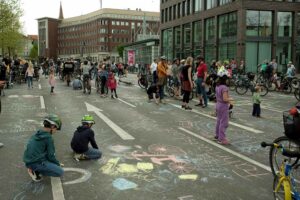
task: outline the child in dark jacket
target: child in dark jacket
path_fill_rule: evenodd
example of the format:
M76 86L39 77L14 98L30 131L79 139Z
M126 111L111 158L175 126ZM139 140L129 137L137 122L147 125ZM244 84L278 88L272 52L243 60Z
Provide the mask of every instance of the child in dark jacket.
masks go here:
M75 132L74 133L71 143L71 148L73 149L74 153L74 159L78 161L80 160L89 159L97 159L101 158L102 153L100 151L94 137L94 132L91 128L94 123L95 125L95 121L91 115L85 115L82 119L82 126L79 126ZM92 147L92 148L88 146L89 144L90 142Z
M47 176L59 177L63 175L64 171L61 167L61 165L55 156L55 149L53 140L52 136L56 131L61 129L61 122L60 118L56 115L50 115L44 119L44 129L40 130L34 135L30 138L23 156L23 160L25 164L28 169L28 172L32 179L36 182L40 181L41 179L40 175Z

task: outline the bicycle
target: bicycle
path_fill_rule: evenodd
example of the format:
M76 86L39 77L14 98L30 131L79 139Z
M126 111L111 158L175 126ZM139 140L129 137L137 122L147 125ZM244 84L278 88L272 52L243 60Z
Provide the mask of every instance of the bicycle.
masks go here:
M276 143L268 144L262 141L261 146L265 148L265 147L269 146L272 148L280 149L282 154L283 155L288 157L290 159L284 159L281 164L279 170L274 178L273 185L273 191L274 197L276 200L280 199L285 200L300 200L300 196L298 192L297 193L296 179L294 179L292 174L295 169L296 171L299 166L298 162L300 158L300 151L291 151L286 149L281 145ZM290 158L296 158L296 162L291 163Z
M243 95L247 93L249 89L252 93L255 91L255 86L258 84L254 82L254 77L256 76L252 73L248 73L246 78L240 80L236 86L235 88L236 92L240 95ZM268 92L268 88L263 84L259 84L261 92L260 93L261 96L266 96Z

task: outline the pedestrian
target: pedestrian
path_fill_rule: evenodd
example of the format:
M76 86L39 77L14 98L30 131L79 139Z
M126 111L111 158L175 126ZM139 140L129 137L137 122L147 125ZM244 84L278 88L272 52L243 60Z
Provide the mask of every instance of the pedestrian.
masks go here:
M43 129L39 130L33 135L32 135L27 144L26 149L23 156L23 160L27 169L28 173L35 182L41 181L41 175L45 176L60 177L63 175L64 171L61 167L63 165L56 159L55 152L55 148L52 136L54 134L59 130L61 130L62 123L60 118L57 115L51 114L44 119L43 125L44 125Z
M150 71L152 76L153 83L156 83L157 81L157 61L158 60L154 59L150 67Z
M28 89L33 88L33 80L34 70L33 65L30 61L29 64L29 65L25 73L25 77L27 77L27 79Z
M167 103L164 100L164 88L167 83L167 66L166 57L164 56L162 56L160 62L158 63L157 70L158 81L157 83L159 87L160 103Z
M117 84L117 80L116 80L113 72L111 72L113 71L109 72L108 77L108 81L107 85L109 90L110 88L111 92L111 98L114 99L113 93L115 94L115 98L118 98L117 91L116 93Z
M108 73L106 69L105 70L105 65L102 65L98 71L99 76L101 83L101 93L100 91L101 95L99 96L104 97L106 97L106 95L104 91L104 89L106 86L107 79L108 77Z
M194 86L193 84L192 75L192 69L193 59L192 57L188 57L186 60L185 66L182 68L181 77L182 86L183 94L183 98L182 103L183 101L182 108L184 108L186 110L191 110L193 109L188 106L190 94Z
M49 84L51 88L50 94L52 94L50 95L54 94L54 88L56 84L56 82L54 74L54 70L50 70L49 79Z
M229 105L232 100L229 95L228 91L228 87L226 86L226 82L228 77L228 73L225 71L218 73L218 81L216 89L216 98L217 102L216 104L217 120L215 134L214 140L216 140L220 144L226 145L230 144L228 140L226 139L226 135L225 133L229 123Z
M97 143L96 143L94 135L95 135L93 130L92 129L93 124L95 124L95 122L92 116L90 115L84 115L81 121L82 125L78 127L74 133L73 137L71 141L71 147L74 152L74 159L78 160L91 159L97 159L101 158L102 154L98 147ZM91 144L92 148L90 146L89 148L89 143Z
M205 85L208 74L207 71L207 66L204 60L204 57L200 56L198 56L197 59L199 61L199 65L197 68L197 92L199 95L199 103L194 106L200 106L203 108L207 107L208 104L206 91L205 89Z
M296 69L292 62L290 61L289 61L287 66L288 68L286 74L287 78L291 80L296 74Z
M261 108L260 106L261 102L261 98L260 94L261 88L258 86L255 87L255 92L254 92L252 97L253 103L253 107L252 116L259 117L261 117Z
M181 89L180 84L180 77L181 71L180 62L179 58L175 58L173 61L172 72L173 78L172 76L173 81L175 97L176 99L180 99L180 93Z

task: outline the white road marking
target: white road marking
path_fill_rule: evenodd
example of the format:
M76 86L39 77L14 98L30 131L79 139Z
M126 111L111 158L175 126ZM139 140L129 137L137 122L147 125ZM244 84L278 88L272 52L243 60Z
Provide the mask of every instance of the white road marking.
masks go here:
M45 105L44 98L43 96L40 96L41 108L41 109L45 109Z
M95 90L97 89L94 87L90 87Z
M66 171L77 172L83 174L83 176L79 178L72 181L64 182L63 185L68 185L80 183L85 182L89 179L90 179L91 175L91 172L88 171L83 169L77 168L64 168L65 173Z
M135 138L128 133L108 118L102 113L101 112L102 110L86 102L85 102L87 109L87 111L91 112L89 111L95 112L95 114L107 124L110 128L114 130L114 132L118 135L124 140L134 140Z
M19 98L19 95L9 95L8 98Z
M260 134L263 133L265 132L246 126L233 122L230 122L229 120L229 124L237 127L251 132ZM206 117L216 120L217 118L207 114L203 113L200 112L195 110L192 110L190 111ZM171 105L177 108L181 109L181 106L169 103Z
M136 108L136 106L125 101L119 98L118 99L118 100L134 108Z
M140 86L134 84L132 85L138 88L140 88Z
M263 169L267 171L271 172L271 171L270 167L267 166L252 159L245 156L241 154L224 147L225 146L220 145L215 142L208 139L190 131L181 127L178 127L178 129L187 133L205 142L231 154L238 157L239 158L244 160Z
M41 84L38 84L38 88L41 90L42 89Z
M65 199L64 195L61 181L60 177L51 177L52 192L53 196L53 200L65 200Z

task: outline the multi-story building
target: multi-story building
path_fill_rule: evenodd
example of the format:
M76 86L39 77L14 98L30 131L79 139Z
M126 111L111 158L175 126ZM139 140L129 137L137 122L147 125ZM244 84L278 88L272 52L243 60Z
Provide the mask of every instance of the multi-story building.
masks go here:
M147 28L148 34L159 34L159 12L154 12L142 11L141 9L131 10L110 9L106 8L87 14L75 17L64 19L62 12L62 7L60 7L60 15L58 19L48 18L42 18L38 19L39 37L39 53L40 57L65 58L82 58L91 57L89 58L95 61L100 60L109 56L113 62L118 60L119 56L117 49L118 46L128 44L136 41L138 35L143 32L141 24L145 21Z
M292 61L297 66L299 72L300 62L300 0L161 0L161 53L172 59L176 57L182 58L190 55L194 56L203 55L208 63L214 60L221 60L234 58L238 61L245 60L247 71L257 71L257 65L266 60L276 59L280 70L285 70L287 62Z

